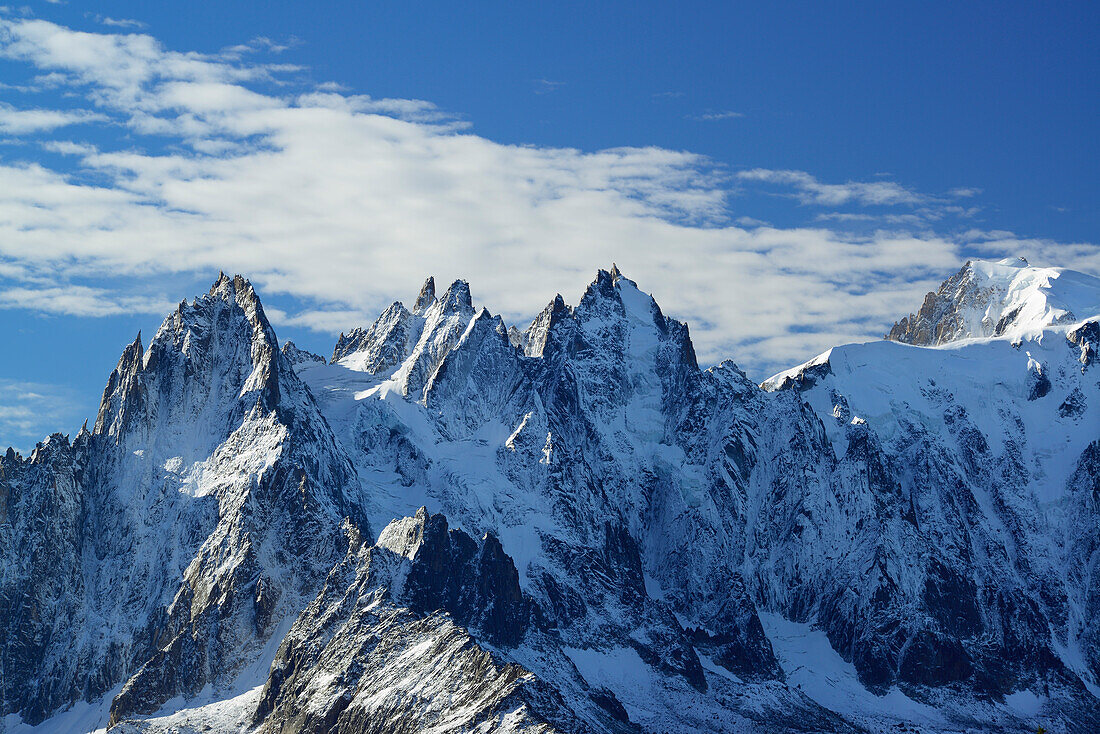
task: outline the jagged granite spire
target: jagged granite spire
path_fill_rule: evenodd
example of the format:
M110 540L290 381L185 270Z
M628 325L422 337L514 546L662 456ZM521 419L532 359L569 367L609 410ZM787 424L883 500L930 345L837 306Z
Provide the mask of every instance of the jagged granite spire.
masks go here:
M415 302L412 313L415 315L422 315L435 301L435 283L434 276L429 276L423 285Z
M139 331L133 342L125 348L115 369L110 376L102 397L93 432L98 435L103 434L116 437L127 428L131 421L138 419L144 408L144 391L139 376L143 368L143 351L141 332Z
M393 302L371 326L365 329L357 328L347 335L341 334L335 347L330 362L335 363L348 358L348 367L371 374L380 374L400 364L407 356L418 335L422 320L408 311L401 302Z
M157 612L163 615L151 655L127 682L112 705L112 723L137 713L149 713L175 695L192 695L236 665L250 660L257 640L265 640L282 617L297 610L303 594L312 595L324 572L342 553L344 517L365 529L361 511L349 504L355 474L306 387L295 374L290 359L279 351L276 336L250 283L239 275L231 279L222 273L207 294L179 307L167 318L150 345L142 376L148 405L145 423L125 437L124 451L110 460L138 486L109 486L124 506L153 492L166 492L166 499L154 506L189 529L189 540L174 554L187 558L185 568L168 568L169 576L157 583L184 585L175 595L188 601ZM143 540L141 565L168 554L157 549L160 537L129 531ZM144 461L167 468L167 477L145 488ZM218 500L209 507L192 497L216 496ZM203 467L201 476L186 478L196 464ZM155 529L157 513L144 521Z
M354 471L308 391L280 350L255 291L245 278L220 274L208 292L170 312L144 352L141 333L125 348L106 386L92 435L83 429L73 444L59 435L39 444L29 462L6 456L0 469L0 513L8 512L14 541L0 540L0 645L2 714L18 713L32 725L59 708L123 686L112 706L113 722L137 713L150 713L174 695L193 696L206 685L230 685L234 669L249 663L283 617L296 614L343 551L345 520L365 530L367 521L348 497L355 496Z
M490 730L625 734L638 731L626 719L620 703L607 690L598 704L584 696L585 681L575 674L568 677L566 694L521 667L489 653L478 642L486 639L499 650L510 650L525 639L547 656L547 645L558 645L533 599L521 589L516 566L492 532L478 538L449 527L445 517L420 508L414 516L395 519L385 527L374 547L359 540L328 576L324 591L296 621L282 645L266 681L252 720L261 734L285 732L284 722L292 720L300 731L374 732L373 722L398 719L400 731L428 731L444 719L449 731L480 731L486 721L504 723ZM378 690L400 691L418 677L417 704L394 709L391 697L375 695ZM382 618L389 631L380 645L377 623Z
M225 426L241 418L241 413L226 413L216 407L220 399L213 392L233 386L236 396L249 396L269 411L279 406L280 380L277 339L253 286L240 275L230 278L222 272L206 294L197 297L190 303L183 300L161 325L143 357L141 335L126 348L106 387L93 433L109 435L117 441L120 434L128 430L173 422L176 415L189 422L199 415L210 423L198 435L221 435ZM188 379L196 375L210 375L209 380ZM140 413L147 421L133 418ZM243 402L238 410L247 410Z
M309 351L298 348L293 341L287 340L283 345L281 349L282 354L293 365L313 363L325 363L325 359L319 355Z
M461 313L468 311L472 311L472 299L468 282L459 278L453 282L444 293L439 302L442 312Z
M556 294L554 300L544 308L532 322L524 336L523 342L525 354L532 357L539 357L543 356L548 341L558 325L572 316L572 310L565 302L561 294Z

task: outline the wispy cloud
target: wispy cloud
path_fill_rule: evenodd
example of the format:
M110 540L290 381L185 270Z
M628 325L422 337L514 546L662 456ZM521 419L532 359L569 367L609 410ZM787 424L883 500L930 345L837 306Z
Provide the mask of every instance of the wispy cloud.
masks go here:
M756 168L740 171L735 175L744 184L764 184L779 188L803 204L827 207L859 206L864 207L910 207L912 212L905 214L830 212L817 215L817 221L863 221L870 222L926 224L940 220L949 215L962 218L973 217L982 209L977 206L963 206L956 202L960 199L969 199L980 195L983 190L972 187L955 187L943 195L929 195L886 179L891 175L887 173L875 173L876 181L850 181L842 183L826 183L805 171Z
M535 93L540 95L554 92L565 86L565 82L549 80L547 79L538 79L533 80L534 90Z
M742 118L745 116L743 113L731 111L709 111L697 114L687 115L687 119L697 121L708 122L728 120Z
M333 334L350 330L353 326L371 322L378 314L362 310L350 310L330 309L320 310L314 309L301 311L295 314L289 314L283 310L268 307L265 311L273 325L277 327L288 326L301 327L316 331Z
M60 127L109 120L107 116L92 111L80 109L66 110L42 109L17 109L9 104L0 103L0 132L17 135L53 130Z
M100 288L69 284L64 286L31 288L23 287L0 288L0 309L28 309L44 313L94 317L141 313L152 314L162 314L171 310L176 303L162 298L123 295Z
M225 48L220 55L222 58L237 59L246 54L264 52L275 54L279 54L297 46L301 45L301 40L294 36L290 36L284 41L275 41L265 36L258 36L246 43L232 46Z
M964 239L934 233L927 224L901 222L853 234L848 223L824 220L799 227L780 228L731 210L731 174L701 155L652 147L595 151L501 144L472 133L469 124L428 102L351 94L334 85L286 84L290 67L249 61L255 57L171 52L148 34L79 32L39 20L0 20L0 56L21 63L31 76L56 75L81 106L101 115L94 139L39 127L36 143L17 149L24 156L47 150L68 156L56 169L50 160L0 160L0 305L90 316L168 310L148 283L231 270L249 275L267 295L292 297L271 310L275 322L330 331L347 330L394 299L411 299L425 276L470 279L477 299L514 322L532 317L555 292L578 295L597 267L616 262L674 316L687 320L703 362L732 356L757 375L799 361L836 342L877 335L972 252L1018 254L1100 272L1100 248L987 233ZM890 181L825 183L805 172L756 169L732 175L739 186L775 187L797 201L818 206L906 206L899 217L943 202Z
M143 29L147 27L146 23L133 19L119 18L115 18L98 14L86 14L86 17L90 17L100 24L108 27L128 29Z
M778 170L757 168L738 172L737 176L740 180L774 184L792 189L796 197L804 203L828 206L836 206L852 203L864 205L876 205L885 206L903 204L920 204L927 201L927 197L891 181L879 181L865 182L851 181L840 184L824 183L805 171L791 170Z

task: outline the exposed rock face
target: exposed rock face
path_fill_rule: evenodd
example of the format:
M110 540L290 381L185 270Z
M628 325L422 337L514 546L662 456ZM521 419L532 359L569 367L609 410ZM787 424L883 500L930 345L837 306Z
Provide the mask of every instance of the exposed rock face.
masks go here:
M444 609L458 624L473 629L479 638L497 646L514 646L520 642L532 622L535 609L531 601L521 591L515 566L504 552L497 538L488 533L478 542L460 530L450 530L443 515L430 515L423 506L413 518L392 522L380 535L376 552L387 550L411 562L399 585L390 579L373 581L387 587L403 605L423 615Z
M435 282L434 277L429 276L422 287L415 302L413 312L417 316L423 315L427 310L435 301Z
M451 284L441 298L432 302L422 312L423 323L414 346L410 345L407 357L393 375L400 385L404 394L422 401L425 387L441 364L462 336L475 313L472 302L469 286L465 281L458 280Z
M0 686L5 712L20 711L26 720L37 722L56 709L87 694L100 695L112 686L126 649L118 642L102 650L103 660L79 659L69 652L73 632L89 624L80 600L87 595L83 572L85 455L90 437L83 431L73 445L60 433L48 437L27 460L10 450L0 460L0 542L4 572L0 588Z
M283 355L289 362L293 366L310 363L324 363L325 359L319 355L299 348L295 345L293 341L288 341L283 344L281 351Z
M699 708L699 727L769 717L773 722L784 714L715 709L710 689L726 682L704 670L700 651L723 673L782 690L783 673L756 610L760 598L772 608L812 618L809 594L829 595L821 586L858 584L858 571L843 579L777 577L757 559L772 553L746 544L746 525L758 526L753 535L777 546L774 554L792 557L789 526L756 515L773 501L797 506L829 486L831 453L818 420L794 395L764 395L733 366L700 372L685 326L664 316L651 298L615 270L601 271L575 309L556 297L519 340L485 310L476 313L429 378L420 399L439 433L428 437L399 420L380 435L364 428L387 417L386 402L364 399L336 431L346 445L357 445L360 473L391 471L428 486L431 498L466 527L493 529L505 541L536 547L519 569L531 594L567 644L597 656L624 649L662 680L661 707L689 699ZM776 707L799 715L806 726L826 726L829 714L790 692L778 696ZM608 690L630 712L644 704L635 689ZM770 590L792 584L806 588L796 607ZM646 726L683 726L685 719L652 713ZM537 657L529 669L542 679L556 680L557 673ZM439 449L457 441L469 442L466 458ZM476 447L497 430L507 436L503 446ZM489 509L474 486L497 486ZM308 373L317 386L349 376ZM808 560L821 551L816 548L797 554ZM408 373L412 356L394 375ZM418 456L413 470L405 456Z
M567 707L559 693L528 671L476 643L480 639L494 647L512 648L529 635L544 641L548 637L533 601L521 591L515 566L491 534L478 541L463 532L449 529L445 519L421 509L414 517L397 520L384 529L376 546L361 545L357 537L346 559L331 571L321 594L300 616L281 646L258 704L255 720L264 732L289 732L540 731L614 731L629 730L590 702L583 718Z
M1094 531L1100 521L1100 440L1095 440L1087 446L1078 459L1068 482L1070 497L1065 514L1072 520L1067 526L1067 537L1062 556L1068 572L1070 594L1066 608L1067 614L1064 622L1071 632L1071 639L1078 640L1078 648L1092 670L1100 669L1100 627L1094 622L1100 610L1100 536Z
M331 361L336 362L354 353L361 355L360 362L362 370L374 374L387 370L401 363L408 354L411 338L414 343L419 324L416 318L399 302L394 302L369 329L356 329L345 336L341 334L334 349Z
M1078 327L1067 332L1067 339L1072 346L1076 347L1078 360L1082 366L1082 372L1097 361L1098 348L1100 350L1100 321L1093 320L1085 322Z
M399 302L392 303L368 329L356 328L347 335L341 334L337 341L330 361L335 363L352 354L358 354L352 369L378 374L390 370L403 362L417 342L428 311L436 302L434 277L429 277L422 287L411 312Z

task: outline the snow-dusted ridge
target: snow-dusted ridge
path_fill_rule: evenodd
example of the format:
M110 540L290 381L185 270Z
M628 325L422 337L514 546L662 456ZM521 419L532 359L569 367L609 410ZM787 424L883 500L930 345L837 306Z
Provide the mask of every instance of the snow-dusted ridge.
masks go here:
M1100 331L1080 296L1061 287L1089 276L1017 277L1023 266L996 263L989 272L1018 271L997 301L970 285L952 311L967 330L934 350L885 341L841 347L758 387L730 362L701 371L686 328L615 268L600 272L574 307L557 295L525 331L474 305L468 284L457 280L439 297L430 278L410 309L396 302L373 324L342 335L329 362L278 342L248 281L220 277L208 294L170 315L149 347L127 347L106 391L95 431L45 441L28 460L10 453L0 459L0 548L7 573L0 581L0 686L9 730L61 722L71 701L103 702L118 730L405 731L881 731L904 725L925 731L1094 731L1100 724L1100 572L1100 375L1095 364ZM976 326L1014 311L999 333L977 337ZM972 285L986 266L967 264Z

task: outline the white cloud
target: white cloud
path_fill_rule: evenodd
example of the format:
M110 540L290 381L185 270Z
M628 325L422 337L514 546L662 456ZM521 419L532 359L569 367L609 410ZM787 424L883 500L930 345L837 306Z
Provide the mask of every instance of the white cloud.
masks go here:
M698 121L720 121L732 119L743 118L744 114L739 112L729 111L708 111L706 112L687 116L687 119Z
M24 287L0 288L0 309L23 308L45 313L95 317L140 313L153 314L163 314L175 307L176 303L162 298L121 295L104 289L70 284L65 286L28 288Z
M829 206L852 204L885 206L903 204L912 205L925 203L930 199L894 182L886 181L863 182L851 181L841 184L823 183L807 172L794 170L778 170L757 168L738 172L737 176L740 180L766 183L791 187L802 203Z
M95 21L105 26L118 28L141 29L146 27L145 23L137 20L122 18L118 19L97 14L94 17Z
M87 110L17 109L5 103L0 103L0 132L16 135L22 135L51 130L61 127L85 123L105 121L109 119L104 115Z
M271 323L277 327L286 326L295 326L332 334L349 331L356 325L370 323L378 314L360 310L340 310L336 309L318 310L306 310L293 315L288 314L280 309L265 307L265 311Z
M237 59L248 53L266 52L274 54L281 53L300 44L299 38L292 36L283 42L277 42L268 37L259 36L244 44L234 45L223 50L221 57L227 59Z
M42 143L42 147L46 150L63 155L90 155L97 152L95 146L85 143L77 143L72 141L58 140L46 141Z
M565 86L565 82L549 80L547 79L537 79L533 81L535 94L545 94L553 92Z
M37 163L0 163L0 262L10 269L0 287L0 306L87 315L168 310L181 293L139 298L172 277L235 271L250 276L264 294L293 296L292 314L271 307L274 323L332 331L352 329L394 299L411 300L429 273L443 284L460 277L470 280L476 299L513 322L529 318L559 291L574 303L596 269L614 262L655 296L667 313L689 322L702 361L732 357L758 376L811 356L838 341L877 336L965 259L964 251L1014 254L1100 271L1096 246L1020 240L1001 234L954 240L899 223L860 235L820 226L781 229L744 216L731 225L729 175L700 155L657 148L624 148L596 151L500 144L469 132L468 125L427 102L347 94L331 84L296 90L271 83L278 69L225 58L168 51L149 35L80 33L42 21L0 21L0 55L23 62L37 74L56 74L110 122L94 145L77 139L52 140L48 147L79 167L75 175ZM892 182L826 184L803 172L758 170L738 173L739 182L787 186L808 204L924 204L927 198ZM149 150L134 146L147 132L168 138L170 145ZM120 277L134 284L121 294Z

